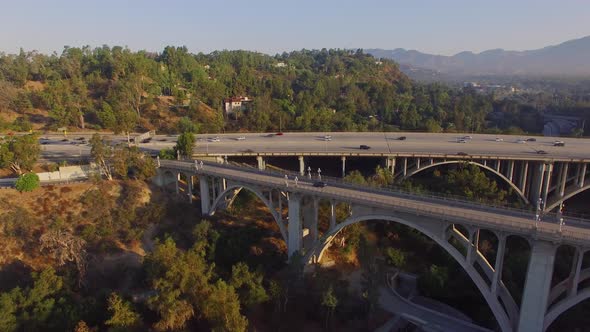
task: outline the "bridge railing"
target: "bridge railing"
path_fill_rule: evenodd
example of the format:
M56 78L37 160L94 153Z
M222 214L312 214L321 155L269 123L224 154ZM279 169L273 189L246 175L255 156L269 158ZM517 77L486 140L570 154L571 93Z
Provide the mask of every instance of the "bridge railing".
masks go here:
M498 213L534 219L536 215L532 209L522 209L501 205L486 204L481 202L467 200L452 196L441 194L412 192L395 187L374 187L367 185L356 184L348 182L341 178L329 177L321 175L321 180L332 186L353 189L359 191L390 195L417 200L428 201L436 201L448 205L482 211ZM262 170L255 168L248 168L225 163L224 164L210 161L202 161L204 165L233 169L250 173L270 175L279 178L283 178L286 174L291 182L297 176L302 183L312 183L319 180L317 174L310 180L307 175L301 176L298 172L288 171L279 171L270 169ZM581 223L588 225L589 219L563 215L564 221L570 225L581 225ZM187 161L165 161L176 167L189 170L194 171L194 166ZM558 215L555 213L543 213L541 222L558 223ZM196 161L200 163L201 159Z

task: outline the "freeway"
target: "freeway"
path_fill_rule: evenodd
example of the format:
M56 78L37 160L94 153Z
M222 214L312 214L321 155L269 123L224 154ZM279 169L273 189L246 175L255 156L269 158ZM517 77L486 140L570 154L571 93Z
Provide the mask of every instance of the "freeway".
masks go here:
M322 155L353 156L399 156L426 155L430 156L455 155L461 152L470 155L483 157L528 160L590 161L590 139L557 138L565 143L565 146L554 146L555 137L534 137L535 141L526 141L528 136L495 135L479 134L399 133L337 132L339 133L285 133L281 135L255 133L245 134L238 133L230 134L198 134L194 153L195 157L211 155ZM88 145L80 145L81 138L88 140L91 134L69 135L68 141L63 141L63 135L42 135L42 155L44 159L75 159L88 156L90 149ZM174 147L177 135L156 135L148 142L139 144L140 148L151 153L156 153L162 149ZM106 135L105 138L114 144L126 143L126 136ZM367 145L371 149L361 150L359 145ZM332 140L325 140L324 135L330 135ZM469 135L471 139L459 140ZM220 141L213 141L213 137L218 137ZM539 154L540 149L547 154ZM406 139L400 140L403 135Z
M362 186L348 185L333 183L324 188L313 187L313 182L302 179L297 187L293 187L293 183L288 187L290 192L299 192L344 202L350 202L364 206L393 210L416 215L429 216L440 219L474 225L479 227L507 231L519 234L530 235L554 241L566 240L570 243L586 245L590 242L590 223L581 220L565 219L565 225L560 226L555 221L548 221L535 224L534 214L522 211L516 212L501 208L491 207L484 209L477 205L469 206L464 203L456 204L445 199L408 194L391 192ZM279 175L213 163L206 163L204 169L195 170L193 162L169 161L162 160L161 167L205 174L256 185L271 186L278 188L285 188L285 179Z

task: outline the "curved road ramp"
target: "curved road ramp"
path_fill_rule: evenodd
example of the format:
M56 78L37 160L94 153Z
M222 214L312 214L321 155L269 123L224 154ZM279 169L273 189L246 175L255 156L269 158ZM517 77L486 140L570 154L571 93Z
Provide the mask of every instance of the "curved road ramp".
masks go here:
M419 327L419 331L446 332L491 332L491 330L484 328L470 322L431 309L414 303L400 295L395 289L394 285L399 273L397 272L386 277L387 285L380 288L380 294L379 303L383 309L396 315L375 332L383 332L396 331L404 327L407 322Z

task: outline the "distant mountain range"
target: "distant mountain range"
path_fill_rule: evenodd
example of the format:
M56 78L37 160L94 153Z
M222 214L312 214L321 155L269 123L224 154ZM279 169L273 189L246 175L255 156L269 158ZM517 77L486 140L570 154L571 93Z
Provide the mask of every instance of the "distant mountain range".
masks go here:
M477 54L467 51L451 56L447 56L427 54L414 50L396 49L392 50L374 49L365 49L366 52L378 58L389 58L401 64L401 68L409 75L413 76L408 70L420 73L422 75L431 71L429 75L469 77L478 76L549 76L590 77L590 35L583 38L567 41L558 45L545 47L537 50L519 51L508 51L501 49L488 50Z

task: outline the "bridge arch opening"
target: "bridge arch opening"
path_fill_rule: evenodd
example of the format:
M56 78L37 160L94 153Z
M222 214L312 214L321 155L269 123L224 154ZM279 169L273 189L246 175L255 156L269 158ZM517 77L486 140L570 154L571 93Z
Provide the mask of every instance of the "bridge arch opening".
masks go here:
M427 239L427 244L414 244L413 249L422 251L424 257L434 257L444 264L453 264L453 267L445 270L463 274L461 285L465 288L466 283L470 284L475 301L482 303L479 309L488 312L487 318L478 317L477 322L492 328L499 326L501 330L508 331L513 330L508 315L500 302L486 291L487 285L474 268L469 268L463 255L446 240L441 237L440 230L436 232L417 223L398 217L383 215L365 215L363 216L353 216L348 218L324 236L321 242L308 254L308 258L316 254L320 263L328 252L328 247L333 243L338 244L338 235L348 227L353 227L360 223L373 224L377 227L390 224L395 227L405 229L404 233L396 235L388 233L386 242L391 243L398 241L413 241L420 238ZM418 261L415 256L408 256L410 261ZM460 310L469 310L469 307L460 307ZM457 268L458 264L462 268ZM473 301L464 301L468 303Z
M586 185L586 186L579 188L566 192L564 196L555 200L547 206L547 211L556 210L559 206L562 201L564 204L564 212L573 211L578 214L590 214L590 208L587 203L590 198L590 184Z
M280 197L283 201L280 209L277 203L279 198L283 193L278 190L273 190L269 192L263 192L257 188L241 184L230 184L224 191L220 193L213 203L208 214L214 215L216 211L223 209L235 215L253 215L258 216L260 221L267 219L269 215L273 218L273 223L264 225L271 230L280 234L286 248L287 235L284 222L288 203L285 197ZM249 206L254 206L255 210L251 210L246 214L245 211Z
M516 184L503 174L492 167L483 164L476 161L454 160L450 160L446 161L442 161L423 166L418 169L410 170L407 175L399 179L399 181L428 177L430 181L435 174L436 176L436 172L451 170L471 165L475 166L484 173L486 177L497 184L499 189L506 190L508 196L513 196L518 199L519 205L523 206L529 204L529 200Z
M590 320L587 313L590 311L590 252L566 246L560 246L557 254L563 257L565 255L574 256L571 260L571 264L564 264L568 267L577 267L579 257L580 268L577 283L573 282L573 274L575 270L570 270L570 275L564 280L559 281L555 278L558 266L554 271L554 284L550 292L549 305L545 318L544 328L548 331L574 331L579 328L588 326ZM558 264L558 256L556 256L555 264ZM566 273L561 272L562 276Z

